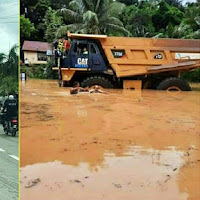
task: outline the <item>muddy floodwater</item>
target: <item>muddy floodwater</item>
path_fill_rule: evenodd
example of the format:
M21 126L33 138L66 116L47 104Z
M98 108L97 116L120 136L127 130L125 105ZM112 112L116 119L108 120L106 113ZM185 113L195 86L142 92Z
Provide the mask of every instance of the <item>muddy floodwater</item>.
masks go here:
M186 92L172 92L145 90L141 91L123 90L108 90L108 94L92 94L84 93L76 95L69 95L69 88L58 88L56 81L36 80L30 80L21 84L21 176L21 200L110 200L195 200L200 200L200 91Z

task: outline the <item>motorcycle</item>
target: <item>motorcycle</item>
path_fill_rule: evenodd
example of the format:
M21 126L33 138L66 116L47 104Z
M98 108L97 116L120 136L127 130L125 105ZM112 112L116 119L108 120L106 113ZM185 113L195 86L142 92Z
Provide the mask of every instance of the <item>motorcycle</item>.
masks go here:
M4 130L5 134L11 133L13 137L17 135L16 134L18 130L18 121L17 117L14 117L10 119L11 120L5 121L5 123Z

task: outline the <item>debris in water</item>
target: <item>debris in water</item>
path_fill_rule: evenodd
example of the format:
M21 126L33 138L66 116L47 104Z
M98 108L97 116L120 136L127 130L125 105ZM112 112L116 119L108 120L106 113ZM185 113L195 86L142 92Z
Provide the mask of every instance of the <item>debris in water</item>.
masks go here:
M123 187L119 184L117 184L113 183L113 184L116 188L120 188Z
M34 186L40 182L42 181L38 178L33 180L32 180L28 182L28 183L25 187L25 188L29 188Z
M168 178L163 182L166 182L171 179L171 176L169 175L167 175Z

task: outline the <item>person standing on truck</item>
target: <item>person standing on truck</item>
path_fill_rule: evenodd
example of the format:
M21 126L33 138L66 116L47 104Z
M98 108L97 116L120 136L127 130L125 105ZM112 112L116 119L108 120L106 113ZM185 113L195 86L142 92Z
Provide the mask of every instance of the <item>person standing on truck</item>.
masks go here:
M55 67L58 67L58 56L59 58L58 51L58 40L57 39L53 41L54 52L55 62Z
M65 38L61 37L58 42L58 49L57 47L58 51L59 57L62 57L65 49L64 44L64 39Z
M81 87L80 86L79 82L77 81L75 81L72 88L70 90L70 94L78 94L80 92L89 92L89 91L88 87L83 88Z
M68 55L68 52L70 48L70 42L68 36L66 35L64 42L65 54Z
M65 56L66 48L69 48L67 44L65 44L65 40L64 37L61 37L57 40L56 38L53 42L54 49L55 63L55 67L58 67L58 58L62 58L61 59Z

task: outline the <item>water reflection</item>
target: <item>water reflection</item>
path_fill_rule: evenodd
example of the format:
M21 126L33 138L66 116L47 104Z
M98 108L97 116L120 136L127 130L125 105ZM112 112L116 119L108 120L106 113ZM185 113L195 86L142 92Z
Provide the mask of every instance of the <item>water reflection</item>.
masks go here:
M104 158L103 165L91 169L89 164L80 162L76 167L65 165L58 161L41 164L37 164L22 168L21 177L21 200L29 198L29 200L34 199L55 199L63 200L67 198L70 199L94 199L132 199L152 199L156 200L160 199L167 200L171 199L182 200L186 200L188 196L186 192L180 192L177 182L177 175L183 163L184 152L178 151L164 150L160 151L152 149L148 149L148 150L132 146L131 146L128 153L124 153L123 157L117 157L113 154L107 153L104 154ZM36 180L38 179L41 181L28 190L26 187L30 185L30 181Z

